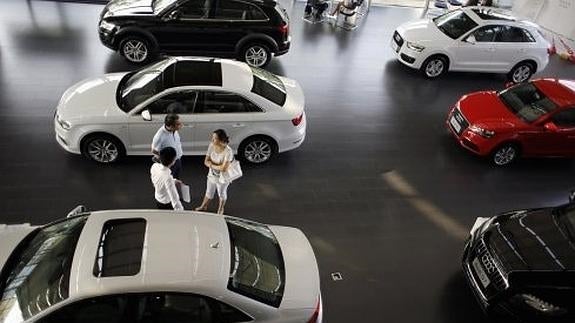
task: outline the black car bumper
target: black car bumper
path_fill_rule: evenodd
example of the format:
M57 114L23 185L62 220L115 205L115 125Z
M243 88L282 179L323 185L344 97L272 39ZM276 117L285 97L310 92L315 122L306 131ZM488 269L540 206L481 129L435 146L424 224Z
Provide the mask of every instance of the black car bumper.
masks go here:
M279 56L285 54L289 51L291 43L289 40L283 43L278 46L278 50L274 53L274 56Z
M486 296L482 292L480 287L480 283L474 276L471 266L472 259L471 254L471 250L473 247L474 238L470 237L465 244L464 252L462 262L462 266L464 275L476 298L480 306L484 312L488 312L486 311L493 306L489 302Z
M117 49L115 45L115 40L114 33L108 33L104 31L100 30L99 31L99 37L102 44L107 47L115 51Z

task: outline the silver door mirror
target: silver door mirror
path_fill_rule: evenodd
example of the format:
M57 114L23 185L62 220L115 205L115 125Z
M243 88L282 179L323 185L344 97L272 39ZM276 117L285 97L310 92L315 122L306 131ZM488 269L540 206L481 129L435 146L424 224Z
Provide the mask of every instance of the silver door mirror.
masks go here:
M149 111L150 110L143 110L141 113L141 115L143 119L143 120L147 121L151 121L152 119L151 115Z
M67 214L67 218L71 217L87 212L87 208L83 205L79 205L77 206Z
M472 34L468 36L465 40L467 43L472 44L476 44L476 39L474 35Z
M178 19L180 15L180 11L179 10L175 10L170 13L164 16L163 20L166 21L174 20Z

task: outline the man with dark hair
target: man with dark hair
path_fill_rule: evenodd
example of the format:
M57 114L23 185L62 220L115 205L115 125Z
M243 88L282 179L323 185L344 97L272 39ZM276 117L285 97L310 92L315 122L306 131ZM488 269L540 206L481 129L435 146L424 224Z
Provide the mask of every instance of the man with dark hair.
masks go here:
M180 179L180 176L182 168L181 159L183 152L179 132L183 125L177 114L169 114L165 116L164 124L156 133L153 138L151 148L152 154L154 154L157 160L159 156L159 151L166 147L171 147L175 149L176 153L176 159L171 169L172 174L175 179Z
M177 153L173 147L165 147L159 151L159 157L160 163L154 163L150 170L151 180L154 186L156 204L158 209L177 210L182 210L184 209L180 201L179 195L175 183L182 184L182 182L174 178L171 174L170 166L171 168L176 161Z

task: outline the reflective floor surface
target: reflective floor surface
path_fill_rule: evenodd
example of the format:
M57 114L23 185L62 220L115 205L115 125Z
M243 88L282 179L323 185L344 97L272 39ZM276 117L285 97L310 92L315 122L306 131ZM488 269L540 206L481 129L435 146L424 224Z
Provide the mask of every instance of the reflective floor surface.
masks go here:
M307 98L308 136L301 148L282 155L264 166L244 166L244 177L230 186L227 214L269 223L300 227L312 241L320 266L326 322L447 323L486 322L462 276L459 263L465 233L478 216L490 216L502 210L566 203L568 191L574 187L575 163L571 160L524 160L509 168L499 169L461 149L446 132L443 123L449 107L462 95L471 91L503 88L505 79L503 75L452 73L437 81L430 81L395 61L389 42L396 25L419 16L418 9L373 7L362 26L351 33L325 24L312 25L302 22L303 3L285 3L291 13L292 49L288 54L273 60L267 69L300 81ZM147 157L132 157L116 165L104 167L65 152L55 143L52 120L59 98L66 88L85 78L135 68L99 43L96 31L97 19L102 6L41 1L3 0L0 6L0 149L0 223L45 223L62 217L78 203L93 209L154 208L153 192L148 173L151 160ZM206 171L200 157L184 158L184 180L192 184L193 202L187 208L197 205L204 190ZM537 76L575 78L575 66L554 57L549 67ZM341 273L343 280L334 281L330 275L335 272Z

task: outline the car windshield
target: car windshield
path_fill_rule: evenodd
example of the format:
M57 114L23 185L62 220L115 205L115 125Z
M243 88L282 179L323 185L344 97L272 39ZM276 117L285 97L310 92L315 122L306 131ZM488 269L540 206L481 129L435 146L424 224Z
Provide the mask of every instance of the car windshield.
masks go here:
M573 203L568 205L554 209L552 213L554 214L561 229L565 234L569 240L575 243L575 204Z
M177 1L178 0L154 0L153 3L152 8L153 10L156 14L161 12L171 5Z
M265 70L255 67L251 67L252 72L254 76L253 83L252 92L259 95L282 107L286 100L286 90L284 85L280 78L273 74Z
M453 39L457 39L472 29L479 25L471 19L466 13L460 10L455 10L440 16L433 19L434 22L438 28L440 30L449 37Z
M504 104L516 115L527 122L531 123L546 114L556 109L558 106L542 93L536 86L531 83L523 83L499 92L499 97Z
M70 278L71 265L76 245L86 220L88 216L81 216L62 221L34 231L21 246L17 248L10 259L14 259L4 270L1 283L2 289L0 303L0 322L21 322L67 298Z
M231 245L231 263L228 289L250 298L278 308L282 300L285 284L285 273L283 257L279 244L274 235L267 226L233 218L226 218Z
M118 89L120 98L119 99L119 107L125 112L129 112L138 105L156 94L164 90L163 71L175 61L168 59L146 67L133 74L128 74L124 77L127 79L121 81Z

